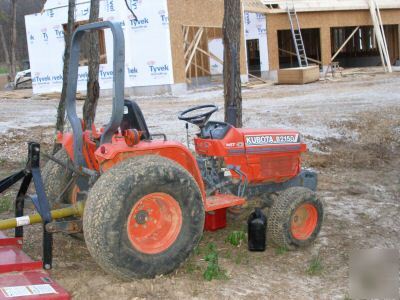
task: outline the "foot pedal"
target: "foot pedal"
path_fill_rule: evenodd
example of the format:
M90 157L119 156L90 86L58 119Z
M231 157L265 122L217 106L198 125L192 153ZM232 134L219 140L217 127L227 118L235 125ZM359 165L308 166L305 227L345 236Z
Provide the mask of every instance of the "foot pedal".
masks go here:
M206 198L206 202L205 206L206 214L204 230L209 231L215 231L226 227L226 212L227 208L235 206L242 205L247 201L243 198L228 194L216 194L218 195L211 196Z
M22 238L9 238L0 231L0 299L70 299L69 294L60 286L50 278L48 273L42 269L42 261L34 261L22 251Z

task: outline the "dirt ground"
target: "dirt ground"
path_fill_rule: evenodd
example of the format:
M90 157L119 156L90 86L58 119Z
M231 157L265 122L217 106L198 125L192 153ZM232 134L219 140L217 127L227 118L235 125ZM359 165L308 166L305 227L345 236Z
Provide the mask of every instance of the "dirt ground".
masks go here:
M200 299L242 298L295 299L348 299L348 257L352 249L375 248L400 248L400 206L399 202L400 190L400 73L384 74L374 69L346 71L344 76L303 86L263 85L243 90L243 118L245 127L295 128L302 132L310 150L304 157L304 165L316 169L319 174L318 195L324 200L326 216L320 236L310 248L292 252L270 247L264 253L247 252L245 242L236 248L225 241L232 230L244 230L247 217L255 203L251 203L238 218L229 218L227 228L214 233L206 232L199 246L187 262L173 274L150 280L137 280L123 282L107 274L97 266L90 256L82 240L61 234L55 236L54 268L50 274L77 299L142 299L146 298L179 299L195 298ZM26 141L31 140L41 141L45 149L49 149L54 133L52 126L55 122L57 100L44 97L31 97L29 90L12 94L0 93L0 178L23 165L26 154ZM220 86L196 91L177 97L147 97L136 99L145 114L151 133L165 132L169 139L186 143L184 123L177 120L177 112L196 104L213 103L223 107L222 91ZM202 276L208 264L204 259L211 244L215 244L219 257L219 263L225 274L220 280L206 281ZM35 258L40 259L40 226L28 227L24 247L27 253ZM98 108L98 124L106 123L111 106L111 100L102 98ZM221 110L213 118L222 119ZM190 136L196 132L196 128L190 127ZM10 213L4 212L0 217L5 218ZM9 192L2 199L11 199Z

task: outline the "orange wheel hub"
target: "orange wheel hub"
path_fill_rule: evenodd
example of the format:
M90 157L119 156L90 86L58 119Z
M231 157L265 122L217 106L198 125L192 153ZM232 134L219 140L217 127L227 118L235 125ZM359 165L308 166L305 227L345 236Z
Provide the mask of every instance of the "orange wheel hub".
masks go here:
M171 196L165 193L151 193L140 199L133 207L129 215L127 225L127 231L129 239L133 246L140 252L148 254L157 254L162 252L169 248L176 240L180 232L182 225L182 213L178 202Z
M293 237L298 240L307 240L311 236L315 229L317 225L318 219L318 213L316 208L312 204L303 204L297 208L293 215L291 219L291 232Z

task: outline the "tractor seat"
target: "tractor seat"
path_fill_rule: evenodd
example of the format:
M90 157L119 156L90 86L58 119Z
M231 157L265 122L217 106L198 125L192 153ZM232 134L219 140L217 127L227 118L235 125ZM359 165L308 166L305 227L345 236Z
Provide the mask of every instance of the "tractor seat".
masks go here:
M124 99L124 112L122 121L120 127L122 132L129 129L135 129L142 132L141 140L150 140L151 136L142 112L138 104L134 101Z
M202 127L201 134L201 138L207 139L211 139L220 140L224 138L228 132L232 127L233 126L229 124L224 122L210 121L209 122L208 121L203 129Z

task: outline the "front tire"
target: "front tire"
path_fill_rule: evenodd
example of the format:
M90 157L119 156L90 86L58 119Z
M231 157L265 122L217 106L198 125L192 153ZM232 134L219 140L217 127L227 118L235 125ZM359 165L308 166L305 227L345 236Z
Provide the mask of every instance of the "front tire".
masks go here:
M44 167L42 171L42 175L44 186L45 192L51 207L55 208L57 204L55 201L66 187L72 178L73 172L61 165L51 160L49 160ZM68 163L70 159L65 149L63 147L53 156L64 163ZM61 204L71 204L71 188L69 188L62 197L59 202Z
M85 239L88 249L95 261L106 271L125 279L138 278L151 278L157 275L165 274L173 271L187 258L199 241L202 235L205 216L201 193L195 180L186 170L171 160L155 155L148 155L128 159L120 163L102 175L90 190L86 204L83 220Z
M321 228L324 216L323 203L317 197L315 192L307 188L301 187L292 187L279 193L268 212L268 240L272 241L276 246L285 248L289 250L294 250L301 247L309 246L317 237Z

